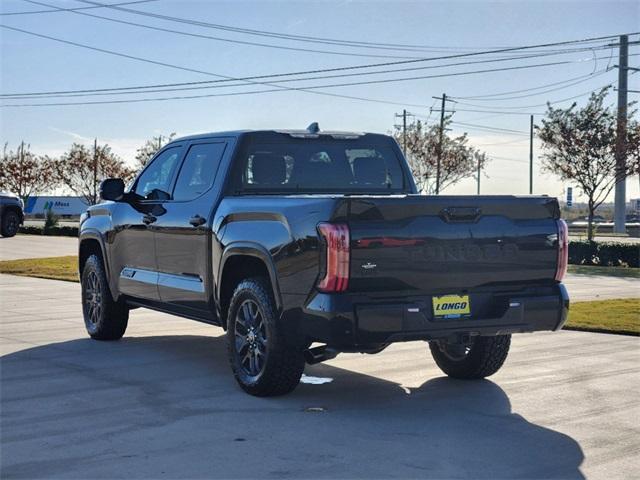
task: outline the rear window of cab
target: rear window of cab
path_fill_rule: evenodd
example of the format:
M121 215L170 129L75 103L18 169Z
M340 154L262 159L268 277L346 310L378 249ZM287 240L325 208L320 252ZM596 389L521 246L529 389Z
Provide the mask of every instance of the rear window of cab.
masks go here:
M236 166L239 177L239 190L243 193L399 193L408 191L400 158L391 146L367 144L360 142L332 140L334 141L304 141L269 143L251 143L236 159Z

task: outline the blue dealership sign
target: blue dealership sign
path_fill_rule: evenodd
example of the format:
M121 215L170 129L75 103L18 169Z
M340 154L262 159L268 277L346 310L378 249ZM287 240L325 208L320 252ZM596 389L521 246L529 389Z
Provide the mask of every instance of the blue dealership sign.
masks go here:
M67 196L33 196L28 198L24 210L26 215L32 215L45 214L48 209L59 215L66 215L75 216L79 215L85 211L88 205L81 197Z

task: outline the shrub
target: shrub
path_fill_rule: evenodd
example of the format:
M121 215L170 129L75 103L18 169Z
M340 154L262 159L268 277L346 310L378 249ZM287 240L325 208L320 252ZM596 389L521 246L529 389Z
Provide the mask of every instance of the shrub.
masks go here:
M45 231L44 227L36 226L26 226L22 225L19 230L19 233L23 234L38 235L63 236L78 237L78 227L70 226L56 226L52 227Z
M632 267L640 267L640 245L619 242L571 241L569 244L569 263L579 265L615 266Z
M51 209L47 209L45 215L44 230L44 234L47 235L54 228L58 226L59 218Z

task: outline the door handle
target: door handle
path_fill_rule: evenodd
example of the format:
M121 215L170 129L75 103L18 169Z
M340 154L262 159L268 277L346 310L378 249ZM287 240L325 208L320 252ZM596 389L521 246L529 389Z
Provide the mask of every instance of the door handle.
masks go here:
M206 219L203 217L199 215L194 215L189 221L190 224L195 227L198 227L206 223Z
M158 218L150 214L145 214L142 219L142 222L146 225L148 225L155 222L157 219Z

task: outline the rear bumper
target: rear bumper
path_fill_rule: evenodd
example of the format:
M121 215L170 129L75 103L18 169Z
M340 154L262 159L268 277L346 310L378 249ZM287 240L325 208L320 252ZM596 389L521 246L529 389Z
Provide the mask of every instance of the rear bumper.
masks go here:
M562 283L507 290L470 292L472 314L469 318L447 319L437 319L433 317L431 296L404 297L400 299L388 298L374 298L352 294L314 294L304 308L287 311L283 316L283 321L295 325L299 335L345 350L357 350L359 346L417 340L443 339L461 335L481 335L486 336L525 332L560 330L565 323L568 315L569 299L566 289Z

